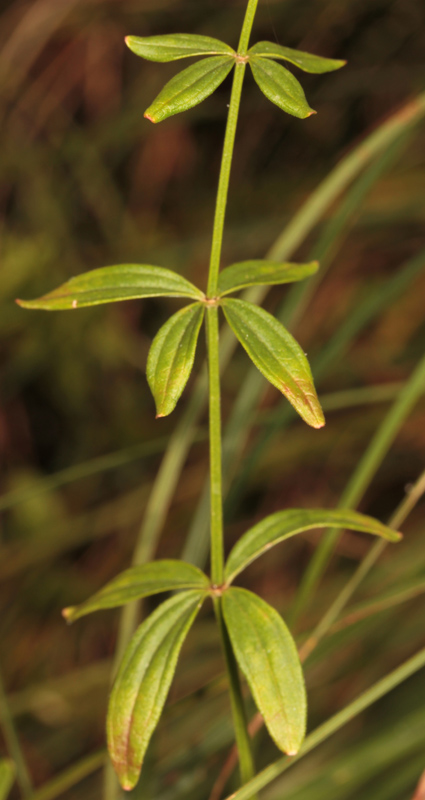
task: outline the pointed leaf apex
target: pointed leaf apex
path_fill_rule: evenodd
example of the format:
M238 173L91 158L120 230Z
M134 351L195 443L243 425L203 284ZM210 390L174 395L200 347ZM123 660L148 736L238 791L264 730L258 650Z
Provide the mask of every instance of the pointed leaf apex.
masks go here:
M312 109L311 109L308 115L308 117L310 117L317 114L317 111L316 111Z
M156 121L151 115L146 112L145 114L144 112L144 117L148 120L155 124L156 122Z
M72 616L74 611L74 607L68 607L63 609L61 613L63 617L69 625L72 621Z
M155 418L158 419L160 419L165 417L165 414L163 413L158 413Z

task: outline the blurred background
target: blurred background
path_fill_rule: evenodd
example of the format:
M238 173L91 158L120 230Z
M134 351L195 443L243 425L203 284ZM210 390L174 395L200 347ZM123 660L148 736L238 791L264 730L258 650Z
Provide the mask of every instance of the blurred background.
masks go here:
M37 297L75 274L97 267L123 263L149 263L172 268L205 288L215 195L230 85L229 79L203 105L154 127L142 112L181 65L143 62L124 48L123 36L186 32L215 36L236 47L245 4L238 0L3 0L0 15L1 406L0 411L1 490L0 609L2 679L34 786L40 787L104 747L104 717L120 612L103 612L67 627L60 616L62 607L80 602L129 564L169 436L186 425L184 415L206 352L202 341L192 379L173 416L157 422L144 373L152 337L180 303L172 299L128 302L70 313L28 312L16 306L13 299ZM316 433L291 416L275 390L253 385L248 360L239 347L223 375L223 416L231 422L235 400L239 403L226 470L228 544L262 516L285 507L335 507L373 437L423 356L425 340L425 100L398 119L415 119L369 155L364 147L358 164L331 203L324 193L317 215L288 254L296 261L320 256L322 270L303 295L280 286L268 292L264 307L283 316L309 356L327 416L327 428ZM422 0L260 0L252 41L263 39L349 62L343 70L323 77L297 73L317 115L303 122L283 114L263 97L247 70L231 184L223 263L263 257L312 193L361 142L385 129L385 122L425 88L425 7ZM424 505L420 500L404 524L405 542L387 550L352 601L353 614L324 640L306 664L311 730L423 645L425 572ZM424 681L419 673L264 791L267 798L411 800L425 764ZM133 796L169 800L208 798L233 742L219 643L210 607L205 609L184 649L166 713L151 746L142 782ZM207 476L206 415L202 412L173 496L159 499L166 524L159 524L144 551L155 557L186 557L206 567L205 511L197 505ZM425 467L425 385L401 422L359 499L359 508L386 522ZM314 534L293 539L250 567L241 581L289 616L293 609L298 585L321 537ZM326 575L297 618L295 629L301 644L369 550L368 537L344 533ZM100 798L102 756L96 757L83 782L71 781L36 797ZM255 738L258 765L263 766L279 755L262 729ZM224 776L214 799L238 785Z

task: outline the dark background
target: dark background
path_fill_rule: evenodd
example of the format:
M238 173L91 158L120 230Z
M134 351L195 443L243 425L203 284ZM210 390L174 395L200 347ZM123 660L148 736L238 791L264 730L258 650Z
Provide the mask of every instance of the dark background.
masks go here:
M28 312L14 305L15 297L37 297L73 275L100 266L130 262L151 263L175 269L205 287L213 213L230 80L200 106L155 127L143 119L143 111L180 65L142 62L124 47L123 36L187 32L216 36L236 46L245 6L243 2L196 0L3 0L0 18L1 409L0 428L3 506L0 548L1 669L36 786L103 744L104 713L119 612L97 614L67 629L59 613L63 607L81 601L128 564L165 441L182 414L205 352L202 340L193 377L173 416L157 423L144 374L148 349L157 329L180 304L174 300L135 301L71 313ZM253 37L349 61L344 70L320 77L296 72L317 115L303 122L285 115L263 97L247 70L232 176L223 262L263 257L293 214L342 156L425 86L425 6L421 0L260 0ZM263 515L287 506L333 507L394 396L424 353L425 274L423 270L354 337L320 382L320 395L345 391L347 407L329 411L327 427L319 434L297 421L274 435L249 473L245 470L228 507L229 542ZM368 296L377 296L408 260L425 248L424 131L420 124L399 142L326 256L327 270L293 331L313 359ZM352 798L410 799L421 772L424 733L416 717L425 695L419 675L319 751L266 795L310 800ZM150 752L141 797L205 798L220 769L232 740L218 644L209 609L191 635L179 668L171 705ZM310 727L329 716L423 644L423 602L420 598L374 616L324 643L307 674L311 706ZM422 400L404 425L364 499L360 509L386 520L424 467L425 406ZM251 567L243 581L285 613L319 537L298 537ZM425 581L423 506L419 504L405 525L406 542L387 554L356 601ZM200 441L192 447L156 553L161 557L180 557L207 470L204 417ZM311 628L369 548L367 537L344 535L325 582L299 622L299 635ZM225 420L250 365L239 348L223 378L223 412ZM77 478L91 459L117 452L125 464L114 469L99 469L47 492L50 478L73 466ZM244 454L233 473L238 476L280 400L272 388L265 394ZM340 206L337 201L295 255L307 259ZM65 797L100 797L99 772ZM259 765L277 756L263 731L257 740ZM274 312L286 296L287 288L275 288L267 296L266 307ZM356 405L354 390L370 388L368 404ZM127 449L145 442L152 454L133 456ZM381 386L389 386L388 400L376 403Z

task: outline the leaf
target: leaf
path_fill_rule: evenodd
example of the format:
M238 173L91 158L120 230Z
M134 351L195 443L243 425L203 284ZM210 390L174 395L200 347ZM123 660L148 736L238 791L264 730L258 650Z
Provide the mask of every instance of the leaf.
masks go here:
M289 631L277 611L256 595L244 589L232 587L222 594L223 614L237 661L248 682L253 697L271 736L279 748L289 755L296 755L305 736L307 703L302 669L295 644Z
M160 560L127 569L107 584L99 591L89 599L80 605L64 609L63 615L69 622L73 622L79 618L98 610L113 608L154 594L181 589L190 589L207 590L209 586L209 579L201 570L191 564L176 560Z
M253 74L255 80L261 90L268 99L286 112L296 117L303 119L308 117L316 113L307 103L303 89L301 85L295 77L285 68L273 61L256 56L250 58L249 61Z
M190 591L174 596L162 604L137 630L124 655L110 698L107 723L108 749L122 787L126 790L132 789L137 783L146 750L163 708L175 670L178 657L185 638L206 596L197 591Z
M266 41L257 42L249 51L247 55L252 56L281 59L290 62L304 71L310 73L320 74L337 70L346 65L347 61L325 58L291 48L284 47L275 43Z
M397 542L401 539L402 535L371 517L349 510L322 510L288 509L268 516L241 536L230 553L226 564L225 575L226 583L231 583L237 575L253 561L273 546L284 540L304 531L319 528L340 528L354 530L379 536L391 542Z
M182 309L172 316L161 328L153 341L149 352L147 366L147 379L156 403L157 418L169 415L174 409L186 385L193 366L199 332L203 320L205 307L200 303L195 303Z
M8 796L14 782L15 778L16 771L15 767L14 762L8 759L0 759L0 800L5 800Z
M71 309L130 299L143 298L151 296L175 296L201 299L205 296L196 286L173 271L159 267L148 265L125 264L117 266L105 267L88 272L71 279L53 291L37 299L29 301L17 300L18 304L25 308L50 310Z
M235 57L236 53L229 45L217 39L206 36L190 34L166 34L168 35L144 37L126 36L125 41L130 50L138 56L151 61L162 62L168 62L195 56L216 55L224 54Z
M300 346L284 327L272 315L260 308L242 300L225 298L221 304L227 320L238 339L256 366L266 379L282 392L307 424L318 429L325 424L323 413L314 388L313 380L308 362Z
M218 283L218 294L222 296L249 286L258 285L271 285L288 283L302 280L314 274L319 269L319 263L316 261L305 264L281 263L264 260L252 260L234 264L226 268L220 273Z
M175 114L183 112L197 105L213 93L224 80L236 62L232 56L213 56L194 64L182 71L168 82L152 104L143 115L152 122L157 123Z

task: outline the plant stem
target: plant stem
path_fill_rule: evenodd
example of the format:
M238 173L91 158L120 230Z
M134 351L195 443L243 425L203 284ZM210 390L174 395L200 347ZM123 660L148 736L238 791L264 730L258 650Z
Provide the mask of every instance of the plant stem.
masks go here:
M247 721L241 689L237 665L222 614L221 601L219 598L214 598L214 607L222 641L229 681L230 695L235 735L239 757L240 774L242 785L251 780L255 774L255 769L251 749L250 737L248 732ZM251 799L254 800L254 794Z
M219 353L218 307L208 307L206 316L209 377L209 415L210 479L210 508L211 562L211 581L216 586L222 586L224 577L223 519L222 486L221 418Z
M214 304L208 304L206 316L209 384L210 485L211 582L218 587L223 584L224 575L222 464L222 450L219 341L218 307ZM216 296L221 259L224 227L230 177L243 83L247 59L246 55L258 0L249 0L238 47L222 157L214 220L207 292L208 299L214 300ZM241 777L243 784L251 779L255 773L239 676L235 659L222 616L220 599L216 598L214 604L218 623L220 628L229 681L229 687L236 741L238 747Z
M238 56L235 68L223 150L218 190L217 194L210 261L207 295L212 299L216 295L221 256L225 216L236 132L246 61L238 60L246 56L251 31L257 7L258 0L249 0L238 47Z

